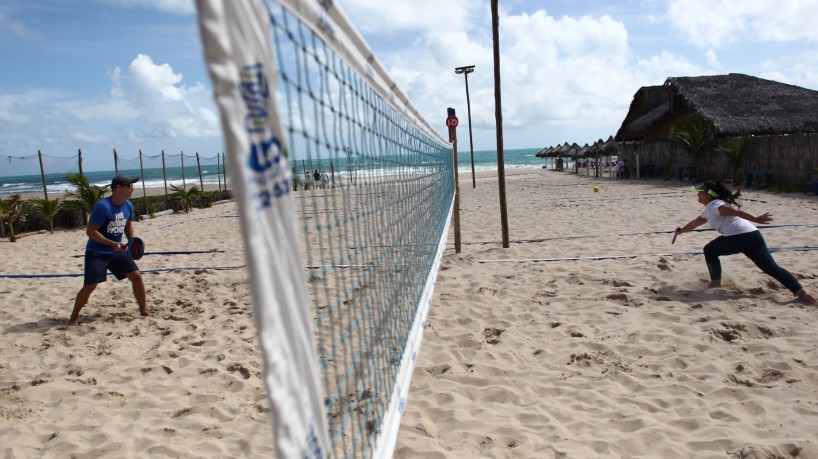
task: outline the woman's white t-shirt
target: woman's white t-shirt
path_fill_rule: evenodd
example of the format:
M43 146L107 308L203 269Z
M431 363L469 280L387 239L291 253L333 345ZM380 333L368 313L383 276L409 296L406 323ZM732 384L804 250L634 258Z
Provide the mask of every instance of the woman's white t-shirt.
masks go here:
M704 210L701 214L701 217L706 219L709 225L722 235L727 236L733 236L758 230L751 222L742 218L734 216L723 216L719 215L718 207L728 204L724 201L719 199L713 199L706 205Z

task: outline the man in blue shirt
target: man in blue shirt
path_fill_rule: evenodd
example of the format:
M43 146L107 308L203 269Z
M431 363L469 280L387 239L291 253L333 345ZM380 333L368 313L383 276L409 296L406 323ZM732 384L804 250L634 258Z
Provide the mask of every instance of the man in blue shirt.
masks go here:
M137 265L124 250L122 239L123 233L130 241L133 237L133 226L134 210L133 205L128 199L133 192L133 185L139 179L115 175L111 183L112 195L99 201L93 206L86 230L89 239L86 245L84 279L84 286L77 294L70 320L70 325L77 325L80 311L86 304L99 283L105 282L108 269L119 280L127 278L131 281L133 292L139 306L139 310L142 316L148 316L145 284Z

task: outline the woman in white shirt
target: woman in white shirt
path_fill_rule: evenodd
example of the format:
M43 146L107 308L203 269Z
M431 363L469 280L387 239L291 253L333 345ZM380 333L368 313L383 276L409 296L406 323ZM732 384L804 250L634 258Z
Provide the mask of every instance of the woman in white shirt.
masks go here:
M737 201L741 192L733 193L717 180L693 187L698 193L698 202L706 207L700 216L680 228L676 228L677 234L691 231L706 222L721 235L706 245L703 250L711 279L710 286L717 287L721 285L721 265L719 260L720 256L742 253L752 260L763 272L776 279L805 303L815 305L817 300L803 289L801 285L789 271L776 264L760 232L753 223L766 224L774 220L769 212L756 216L741 210Z

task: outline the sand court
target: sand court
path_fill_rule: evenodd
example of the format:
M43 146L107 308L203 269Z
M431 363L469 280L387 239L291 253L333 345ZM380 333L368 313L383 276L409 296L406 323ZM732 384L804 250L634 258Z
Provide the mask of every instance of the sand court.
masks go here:
M723 259L725 287L705 291L708 273L701 255L656 255L697 251L718 234L706 231L682 234L671 247L672 230L702 212L689 183L596 179L555 172L530 170L507 173L510 247L502 250L496 178L483 175L475 188L462 187L463 253L447 252L401 431L396 457L818 457L816 421L816 309L796 302L791 294L740 255ZM800 195L745 192L744 209L752 213L772 212L778 224L814 225L818 220L818 201ZM794 273L808 289L817 290L818 255L815 251L774 253L777 262ZM763 230L768 246L817 246L818 230L812 226ZM569 258L565 261L535 262L527 260Z
M671 246L671 231L702 212L689 183L599 179L537 169L507 171L510 248L501 248L496 173L481 173L475 190L468 174L461 174L463 252L455 255L450 234L399 436L395 457L561 457L570 458L643 457L818 457L818 356L816 308L805 306L741 255L723 258L724 287L706 290L708 274L702 255L690 255L717 235L711 230L684 234ZM111 457L161 455L184 457L272 456L272 439L235 204L229 203L135 223L136 234L145 240L147 252L192 252L184 254L147 255L138 263L144 274L152 315L141 319L128 283L110 280L96 289L76 328L65 325L82 277L0 278L2 360L0 366L0 448L8 457ZM0 275L81 273L86 235L80 229L27 235L14 244L0 240ZM772 212L777 225L798 225L761 231L770 247L818 247L818 208L816 197L746 190L743 208L752 213ZM773 256L815 294L818 289L818 251L781 251ZM575 258L560 262L531 259Z

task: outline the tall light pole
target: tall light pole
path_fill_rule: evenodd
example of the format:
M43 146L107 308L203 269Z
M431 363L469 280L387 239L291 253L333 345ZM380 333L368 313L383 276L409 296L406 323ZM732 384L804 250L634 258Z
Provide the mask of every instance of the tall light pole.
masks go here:
M472 124L470 112L470 102L468 86L468 74L474 72L474 65L467 66L459 67L455 68L455 74L464 74L465 80L466 91L467 101L467 108L469 128L470 149L471 155L471 166L472 172L473 188L476 188L476 182L475 175L473 151L472 128Z

